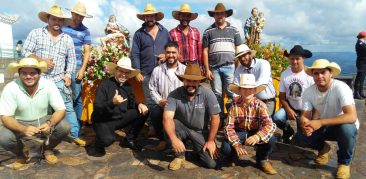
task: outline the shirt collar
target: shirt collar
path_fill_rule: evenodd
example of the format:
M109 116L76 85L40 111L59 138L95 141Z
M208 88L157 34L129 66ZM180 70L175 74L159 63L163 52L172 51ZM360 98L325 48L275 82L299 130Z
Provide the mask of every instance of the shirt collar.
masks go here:
M214 22L211 26L213 28L218 28ZM225 28L231 26L231 24L230 23L226 21L227 25Z
M22 82L21 82L20 78L17 78L15 81L15 82L23 93L24 93L28 96L30 96L28 92L25 89ZM41 90L45 88L45 84L43 82L44 78L43 80L43 76L42 78L41 76L38 82L38 87L34 95L35 95Z

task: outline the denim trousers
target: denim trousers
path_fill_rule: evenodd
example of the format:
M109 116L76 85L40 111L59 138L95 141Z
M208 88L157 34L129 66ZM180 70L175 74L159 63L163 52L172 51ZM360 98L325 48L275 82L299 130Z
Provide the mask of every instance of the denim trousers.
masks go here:
M271 154L275 144L276 139L272 136L269 141L270 142L266 143L256 144L257 148L256 153L256 161L258 164L263 161L268 159L270 154ZM223 155L224 159L226 157L232 157L237 156L236 150L234 148L229 142L227 139L225 139L222 144L221 148L220 155ZM240 140L240 143L243 144L247 138L255 134L255 132L254 132L241 131L236 133L238 136Z
M222 94L222 88L224 88L228 98L231 99L233 98L233 94L229 89L229 84L233 82L234 77L235 65L233 64L229 64L231 65L226 65L218 67L211 68L211 71L213 75L213 80L210 81L211 87L220 105L221 110L223 113L224 108L224 104Z
M76 70L75 71L72 75L71 82L72 93L73 103L74 110L80 127L81 127L81 117L83 108L82 95L82 80L77 80L76 78L81 66L77 66Z
M309 147L317 150L321 150L324 146L325 140L336 141L338 145L338 149L337 153L338 159L338 163L341 164L349 165L352 159L354 149L356 141L357 129L355 124L342 124L338 125L322 127L316 131L310 136L308 137L300 133L296 133L295 138L296 144L302 147Z
M72 92L70 87L66 87L65 84L64 80L61 80L55 83L60 92L61 95L64 101L64 102L66 109L66 113L65 118L69 121L71 129L70 133L72 138L75 139L80 137L79 130L80 132L80 125L77 119L77 117L74 110L72 96Z
M287 119L287 114L284 108L280 108L273 116L273 122L277 124L276 125L281 129L284 129L286 126L288 118ZM301 111L295 111L295 112L298 117L296 118L297 128L298 131L302 129L300 127L299 124L300 126L300 121L299 121L301 113Z

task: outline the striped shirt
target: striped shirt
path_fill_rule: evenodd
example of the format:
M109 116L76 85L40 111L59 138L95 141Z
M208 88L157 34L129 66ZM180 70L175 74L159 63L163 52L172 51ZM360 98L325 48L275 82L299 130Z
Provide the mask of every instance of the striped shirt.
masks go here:
M91 39L90 32L87 27L82 24L81 24L76 28L74 28L70 26L64 26L62 29L63 32L69 35L72 39L74 43L76 59L76 63L78 67L82 66L83 61L82 56L82 49L83 45L91 45Z
M266 105L261 101L254 97L250 104L244 104L242 97L238 97L233 104L234 105L230 108L228 117L225 122L224 132L229 142L234 146L241 143L236 131L257 131L255 135L260 139L260 143L267 143L275 131L277 127L270 117L267 112Z
M57 40L54 42L51 38L51 36L48 31L46 26L42 28L38 28L31 31L28 36L24 44L22 51L22 55L26 57L33 54L42 59L49 58L53 58L54 68L50 69L46 72L41 74L42 76L54 82L57 82L61 80L66 76L70 78L76 67L76 61L74 45L72 39L68 34L62 33L57 36Z
M218 67L226 64L230 64L234 63L235 55L235 47L240 45L242 42L239 31L235 27L231 26L229 22L227 22L227 26L222 29L216 26L214 22L209 28L204 31L202 43L203 43L203 48L209 48L208 60L211 67Z
M202 41L198 29L190 26L188 26L189 28L187 35L184 34L180 27L180 25L177 26L177 27L173 29L169 32L172 39L172 40L177 42L179 46L180 52L181 57L180 62L184 64L193 63L198 63L201 67L202 65Z
M181 86L183 86L183 82L179 80L175 74L171 75L168 70L166 63L164 63L154 68L149 83L150 95L157 105L161 99L167 99L170 92ZM184 74L186 66L178 62L178 66L176 70L176 74Z

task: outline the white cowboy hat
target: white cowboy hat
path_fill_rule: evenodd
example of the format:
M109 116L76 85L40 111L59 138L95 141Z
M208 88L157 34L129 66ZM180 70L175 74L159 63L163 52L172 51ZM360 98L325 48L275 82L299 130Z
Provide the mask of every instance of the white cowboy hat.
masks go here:
M190 7L190 5L188 4L181 4L180 11L172 11L172 15L176 20L180 20L179 15L181 13L187 13L191 14L191 19L190 19L191 21L197 18L198 17L198 13L192 13Z
M50 15L60 18L64 19L68 18L64 16L60 6L56 5L53 5L48 11L48 12L43 11L39 12L38 16L40 20L46 23L48 23L48 16Z
M139 14L137 14L137 18L144 21L144 16L147 15L156 14L156 21L159 21L163 19L164 17L164 13L156 11L156 9L153 4L148 3L148 5L147 3L144 9L144 12L143 12Z
M314 75L312 73L313 68L314 69L323 69L327 68L331 69L331 73L333 74L333 78L334 77L340 74L341 70L340 66L336 63L334 62L330 62L326 59L318 59L314 61L311 67L305 67L305 72L310 76Z
M254 90L253 94L256 94L260 92L266 88L266 86L264 85L257 85L255 81L255 76L252 74L240 74L239 84L237 84L231 83L229 86L230 91L231 91L239 95L241 95L240 90L240 88L244 88L248 89L251 88L255 88L255 92Z
M251 52L251 56L254 57L256 53L256 51L255 50L251 50L246 44L242 44L236 47L235 58L237 58L247 53Z
M131 75L130 73L129 78L135 77L136 75L140 73L140 70L133 69L131 63L131 59L127 57L124 57L119 60L118 60L117 64L112 62L108 62L107 65L108 70L112 77L113 75L114 77L115 71L117 66L121 68L126 69L131 71Z
M9 64L7 68L7 71L11 73L17 73L20 68L27 67L36 68L40 70L42 72L46 72L47 70L47 63L44 61L40 61L40 63L37 59L33 58L24 58L20 60L19 63L15 63L15 62Z
M87 18L91 18L94 16L87 14L85 4L79 1L78 1L74 7L72 8L74 9L65 8L68 10L75 13Z

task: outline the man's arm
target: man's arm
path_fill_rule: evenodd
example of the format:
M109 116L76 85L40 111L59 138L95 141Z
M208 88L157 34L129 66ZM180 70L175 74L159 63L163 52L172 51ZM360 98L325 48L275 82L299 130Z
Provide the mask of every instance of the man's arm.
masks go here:
M13 131L16 131L22 133L27 136L33 136L35 134L40 132L39 128L32 126L26 126L18 122L14 117L10 116L2 116L2 122L5 127Z
M296 119L296 115L297 115L294 110L293 111L291 107L290 107L286 98L286 93L284 92L280 92L279 97L279 99L288 116L290 120L294 120Z
M87 66L88 60L89 62L90 52L91 46L88 44L87 44L83 46L84 51L83 56L83 60L81 68L77 73L76 79L77 78L78 80L82 80L83 77Z
M268 85L268 84L271 79L271 67L268 61L264 60L260 70L260 74L258 78L256 80L257 85Z
M164 110L163 117L163 123L164 129L166 133L171 141L173 149L177 152L180 153L185 152L185 147L183 143L176 135L175 130L175 126L173 118L174 118L175 113L174 111L170 111Z
M219 125L220 121L219 114L215 114L210 116L210 129L209 133L208 138L203 147L203 151L206 151L207 148L209 154L212 159L217 158L218 154L216 145L215 140Z
M330 118L320 119L321 126L328 126L342 124L351 124L356 122L357 118L356 108L354 104L350 105L347 105L342 107L343 114Z
M212 80L213 78L212 72L210 71L208 59L208 47L204 48L203 49L202 57L203 59L203 63L206 75L206 77L208 80Z
M66 55L67 60L67 64L65 77L68 77L70 79L76 68L76 58L74 45L73 41L70 36L66 36L67 38L68 47L67 50L67 57ZM66 84L66 80L65 83L66 87L67 86ZM71 84L71 81L70 82Z

